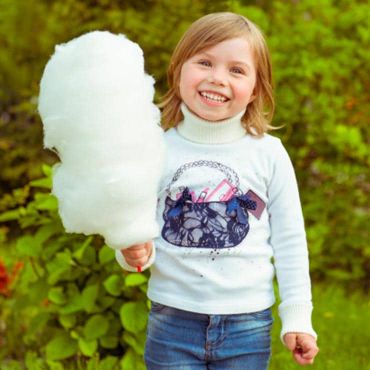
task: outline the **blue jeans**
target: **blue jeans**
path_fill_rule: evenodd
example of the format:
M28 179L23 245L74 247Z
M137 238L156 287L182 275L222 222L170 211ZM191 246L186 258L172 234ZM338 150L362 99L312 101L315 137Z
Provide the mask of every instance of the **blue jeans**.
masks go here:
M271 350L270 334L273 320L270 308L257 312L245 314L215 315L201 314L177 309L153 302L149 317L144 358L148 370L264 370L268 368Z

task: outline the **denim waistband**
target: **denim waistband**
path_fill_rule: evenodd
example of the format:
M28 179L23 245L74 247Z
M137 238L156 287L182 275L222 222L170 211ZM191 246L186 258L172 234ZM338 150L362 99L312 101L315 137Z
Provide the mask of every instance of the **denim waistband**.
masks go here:
M188 311L173 307L162 304L157 302L151 301L152 306L151 311L155 313L156 312L162 313L167 315L171 315L185 318L189 318L201 321L209 321L210 316L218 316L223 317L238 318L243 319L249 316L262 315L271 315L271 308L267 308L260 311L247 313L235 314L221 314L217 315L213 314L205 314L196 312Z

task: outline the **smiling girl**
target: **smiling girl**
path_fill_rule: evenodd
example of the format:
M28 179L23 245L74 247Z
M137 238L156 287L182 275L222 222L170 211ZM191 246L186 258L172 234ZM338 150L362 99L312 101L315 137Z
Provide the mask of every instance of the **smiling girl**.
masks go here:
M275 302L273 280L276 271L281 299L279 314L282 321L281 338L298 363L303 365L312 363L317 353L316 336L311 324L312 301L307 246L301 207L295 174L289 157L280 140L266 133L273 128L270 124L274 108L270 57L263 35L256 25L244 17L231 13L215 13L203 17L191 25L178 44L172 56L168 72L169 90L160 104L168 154L166 169L162 179L158 199L157 219L161 229L161 235L153 241L122 250L115 256L124 269L133 271L140 266L143 270L151 266L151 274L147 294L152 303L148 324L145 360L148 369L221 369L260 370L267 369L271 352L270 337L272 322L271 307Z

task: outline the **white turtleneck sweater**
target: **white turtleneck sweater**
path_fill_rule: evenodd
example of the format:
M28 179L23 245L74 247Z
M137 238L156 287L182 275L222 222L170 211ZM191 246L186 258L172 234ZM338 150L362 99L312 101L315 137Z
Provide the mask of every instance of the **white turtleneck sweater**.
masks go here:
M311 315L312 307L307 244L301 207L295 174L289 157L280 140L266 133L261 139L247 134L240 121L244 111L229 120L213 122L203 120L193 114L182 104L184 119L178 126L166 131L167 161L158 196L157 219L162 234L154 240L154 249L151 257L144 269L152 266L147 295L153 301L184 310L208 314L234 314L256 312L272 306L275 302L273 280L276 271L281 301L278 311L282 321L281 339L286 332L303 332L317 337L311 325ZM117 251L116 258L123 268L130 271L135 271L124 259L121 253Z

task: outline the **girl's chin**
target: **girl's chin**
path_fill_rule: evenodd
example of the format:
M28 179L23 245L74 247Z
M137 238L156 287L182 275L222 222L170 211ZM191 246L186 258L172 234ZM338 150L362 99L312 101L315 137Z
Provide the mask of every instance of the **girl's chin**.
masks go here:
M197 114L200 118L204 120L216 122L217 121L221 121L225 120L229 118L229 116L224 115L215 113L213 114L201 113L203 114Z
M194 105L190 108L187 104L188 109L194 114L200 118L207 121L221 121L227 119L231 117L231 115L228 115L222 107L213 107L205 106L197 104L192 104Z

